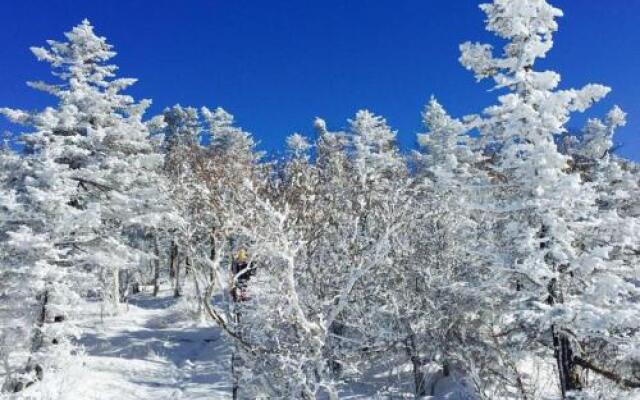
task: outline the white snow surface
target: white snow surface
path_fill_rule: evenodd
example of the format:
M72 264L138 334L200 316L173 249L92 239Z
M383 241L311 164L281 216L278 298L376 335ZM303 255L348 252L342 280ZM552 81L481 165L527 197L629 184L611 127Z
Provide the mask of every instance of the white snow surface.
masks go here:
M73 400L137 400L141 399L168 400L230 399L232 386L231 365L232 345L216 325L208 321L194 322L192 308L184 298L174 299L171 290L162 290L157 298L145 292L132 297L128 305L122 305L119 315L101 315L100 303L88 303L79 311L78 325L83 333L77 341L78 354L67 360L58 372L14 397L10 393L6 399ZM408 388L392 388L392 382L410 371L407 363L388 360L373 371L369 371L366 379L350 382L341 389L341 398L352 400L387 398L390 394L393 398L413 398ZM429 386L435 386L432 399L470 399L458 382L443 379L436 374L431 375ZM391 390L384 394L375 390L386 386Z
M218 328L208 323L194 324L180 300L174 300L167 291L156 298L143 294L134 297L128 306L124 306L119 315L106 317L101 321L99 305L94 305L80 322L84 332L79 342L84 349L84 355L78 356L81 361L67 371L62 399L106 400L153 399L157 400L168 399L192 400L201 399L229 399L231 395L230 357L231 351L226 340Z

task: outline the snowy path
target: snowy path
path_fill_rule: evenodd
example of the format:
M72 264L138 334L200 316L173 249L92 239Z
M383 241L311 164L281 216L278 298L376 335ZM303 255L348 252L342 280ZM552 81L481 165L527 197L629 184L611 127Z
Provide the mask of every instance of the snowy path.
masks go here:
M116 400L143 399L166 400L225 399L230 398L230 349L218 329L210 326L194 326L169 296L156 298L142 295L132 300L128 311L123 311L119 316L105 318L103 323L95 311L80 323L84 333L80 341L87 355L83 357L83 364L69 371L68 390L64 397L70 399L84 399Z
M83 311L84 317L78 322L83 334L78 343L84 348L84 354L66 371L63 381L55 398L65 400L137 400L145 399L162 400L214 400L231 399L230 346L218 328L209 324L196 325L183 304L177 303L168 292L157 298L143 294L138 296L117 316L106 317L101 321L98 303ZM409 370L409 365L405 362L398 364L392 360L382 363L358 382L353 381L342 388L341 398L353 400L380 398L405 398L411 393ZM442 379L437 381L433 399L457 399L469 398L458 393L459 385L455 382ZM397 389L382 396L374 395L376 391L393 384L395 374L404 375Z

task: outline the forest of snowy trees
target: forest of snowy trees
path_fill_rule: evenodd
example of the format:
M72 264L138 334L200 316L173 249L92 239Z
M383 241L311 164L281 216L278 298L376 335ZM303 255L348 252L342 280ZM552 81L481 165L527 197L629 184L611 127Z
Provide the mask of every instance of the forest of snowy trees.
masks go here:
M402 370L392 379L371 380L365 399L392 393L418 398L434 396L437 382L445 382L453 399L640 399L640 166L612 153L614 131L625 124L625 113L617 106L604 116L590 118L581 132L567 132L571 114L584 112L610 92L608 87L591 83L579 89L557 89L561 77L554 71L537 71L534 64L551 50L561 11L542 0L496 0L482 6L488 30L505 42L501 50L474 41L461 44L460 63L479 80L494 80L496 101L476 114L455 119L433 96L423 110L424 133L418 135L416 149L407 153L396 147L396 133L383 117L361 109L342 132L320 118L314 120L315 139L293 134L286 141L287 155L279 158L260 152L252 135L239 128L225 109L176 105L153 117L144 114L150 103L122 93L136 80L117 77L113 47L85 20L65 34L64 40L31 49L37 59L50 65L54 78L51 82L29 82L29 87L54 96L51 105L39 111L1 108L0 113L24 132L17 141L6 139L0 153L0 385L6 398L39 398L38 385L56 385L56 379L81 354L79 313L88 303L99 304L101 317L125 315L129 299L140 294L156 297L162 289L190 304L188 317L222 331L230 348L234 398L338 399L355 392L365 377L387 375L390 364Z

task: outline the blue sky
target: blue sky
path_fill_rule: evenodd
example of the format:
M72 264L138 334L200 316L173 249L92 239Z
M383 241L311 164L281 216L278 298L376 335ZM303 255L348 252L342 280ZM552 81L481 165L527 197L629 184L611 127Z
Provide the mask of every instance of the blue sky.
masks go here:
M483 16L476 0L243 0L215 0L153 1L131 0L94 1L82 0L31 0L7 2L0 16L0 105L32 109L51 104L52 98L25 87L25 80L51 79L46 64L37 62L27 48L44 44L46 39L61 39L63 32L88 17L100 35L106 36L119 54L115 61L121 68L121 75L140 79L130 93L139 98L151 98L154 102L149 117L171 104L222 106L235 115L240 125L254 133L264 149L280 149L286 136L294 131L313 136L312 121L317 115L326 119L330 128L342 128L357 109L367 108L384 116L398 132L402 147L412 146L420 127L420 110L433 93L455 117L476 112L495 101L496 93L488 93L489 83L479 83L458 64L458 45L464 41L495 41L484 29ZM551 2L565 11L553 51L538 67L553 69L563 74L562 87L577 87L592 81L613 86L612 94L588 114L601 117L613 104L620 104L629 114L629 124L616 136L623 155L640 161L640 0L556 0ZM576 117L568 126L581 128L585 117ZM2 121L0 130L10 127Z

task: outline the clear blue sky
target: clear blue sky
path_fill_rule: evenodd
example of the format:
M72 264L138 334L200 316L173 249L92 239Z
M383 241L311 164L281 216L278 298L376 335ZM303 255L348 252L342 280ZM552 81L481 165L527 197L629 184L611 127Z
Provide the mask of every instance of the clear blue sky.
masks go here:
M130 93L139 98L151 98L154 102L149 117L171 104L221 106L235 114L238 122L260 140L264 149L280 149L285 136L295 131L312 136L312 122L315 115L327 119L330 128L342 128L359 107L384 115L398 132L401 144L412 147L416 132L420 130L420 110L432 93L457 117L475 112L494 102L495 93L488 93L488 83L476 84L471 74L458 64L458 44L467 40L479 41L494 40L484 29L482 14L475 0L188 0L117 0L105 1L73 0L27 0L6 2L0 15L0 105L35 109L51 103L52 99L24 86L27 80L50 79L46 64L37 62L27 48L44 44L46 39L61 39L61 35L84 18L90 18L97 31L115 45L122 76L140 78ZM640 161L640 0L551 0L565 11L552 53L540 67L556 69L563 75L562 87L579 86L593 81L613 86L614 92L591 113L598 117L614 104L620 104L629 114L629 123L616 137L624 146L620 153ZM582 127L583 119L572 120L570 127Z

